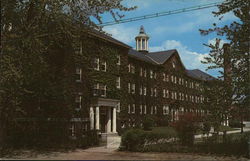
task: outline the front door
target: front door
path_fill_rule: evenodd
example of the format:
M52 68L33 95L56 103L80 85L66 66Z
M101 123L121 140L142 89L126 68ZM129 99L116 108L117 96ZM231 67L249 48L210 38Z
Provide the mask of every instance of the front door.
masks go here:
M107 108L100 108L100 127L101 133L106 133L107 118Z

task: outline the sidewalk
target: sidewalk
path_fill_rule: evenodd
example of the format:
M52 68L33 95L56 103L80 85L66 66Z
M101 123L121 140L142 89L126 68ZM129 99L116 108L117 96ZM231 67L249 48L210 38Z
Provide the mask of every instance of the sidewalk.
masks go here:
M240 127L238 130L229 131L228 130L226 134L240 133L241 131ZM199 135L195 135L195 139L204 137L207 135L200 134ZM246 132L250 131L250 128L243 128L243 132ZM223 135L223 132L219 132L219 135ZM210 132L209 137L213 135L211 134Z

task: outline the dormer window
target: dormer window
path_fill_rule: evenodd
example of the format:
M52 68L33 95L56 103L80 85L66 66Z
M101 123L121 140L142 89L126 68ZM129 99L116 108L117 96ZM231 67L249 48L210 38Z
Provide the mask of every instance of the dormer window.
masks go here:
M173 60L172 65L172 67L175 68L176 66L175 62Z

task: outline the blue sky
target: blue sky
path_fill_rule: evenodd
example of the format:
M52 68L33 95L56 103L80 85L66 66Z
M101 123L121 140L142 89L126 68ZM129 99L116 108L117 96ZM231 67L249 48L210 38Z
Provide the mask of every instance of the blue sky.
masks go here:
M115 38L135 48L135 42L134 37L138 34L140 26L143 25L146 32L150 37L149 43L150 51L159 51L173 49L177 49L184 64L187 69L193 69L197 68L205 71L206 66L200 62L209 52L209 48L205 47L202 43L214 43L215 38L218 37L214 33L207 36L201 36L198 29L207 29L212 26L212 24L216 22L219 26L223 26L226 24L230 24L232 21L237 20L233 13L226 14L220 22L219 18L213 16L212 11L218 11L217 7L210 8L194 11L161 17L115 25L104 27L104 31L110 34ZM126 6L139 6L136 10L125 13L125 18L127 18L160 12L172 10L215 2L222 2L222 0L124 0L123 4ZM103 15L103 21L113 21L110 15ZM209 70L207 73L217 77L219 75L217 71ZM222 36L222 43L227 41Z

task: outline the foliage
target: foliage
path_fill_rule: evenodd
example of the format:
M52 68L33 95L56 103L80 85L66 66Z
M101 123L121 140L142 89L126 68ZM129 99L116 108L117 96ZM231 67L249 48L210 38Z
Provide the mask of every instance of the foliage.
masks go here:
M156 144L163 141L168 141L169 139L173 139L173 137L176 137L171 133L159 133L152 131L153 132L145 131L144 131L140 129L131 129L127 131L122 135L121 150L136 151L142 151L146 150L144 149L147 145Z
M80 55L76 52L76 48L80 39L79 35L83 35L82 40L86 40L86 28L98 28L90 17L94 17L101 23L101 14L108 12L116 19L123 17L118 11L130 11L136 7L128 8L121 4L122 0L101 1L90 0L86 1L78 0L74 1L68 0L49 0L45 1L25 0L3 0L1 3L1 25L0 82L0 145L2 145L5 138L7 129L11 129L18 126L13 122L14 118L34 118L38 120L50 118L64 120L64 127L69 124L70 118L75 115L74 106L75 87L74 86L75 81L74 77L75 69L75 65L81 60L88 61L86 55ZM34 124L35 128L41 129L40 124ZM84 91L89 94L91 91L85 87ZM80 116L89 116L85 113L81 113ZM84 41L85 45L90 42ZM87 81L85 86L90 85ZM94 43L89 45L93 47ZM90 67L83 66L87 69Z
M153 127L155 123L154 124L154 119L151 117L148 116L144 118L142 122L143 126L143 130L152 130L152 126Z
M152 132L155 133L163 134L170 135L174 137L178 137L177 136L176 130L172 127L170 126L164 127L166 126L162 127L153 127Z
M186 113L184 114L179 116L179 120L174 123L173 122L173 126L177 132L178 136L180 140L183 145L193 145L194 141L194 136L197 131L199 128L198 121L199 121L197 117L192 113Z
M235 107L231 114L235 114L235 109L239 115L238 117L241 121L245 118L249 118L250 89L250 58L250 50L249 52L250 44L250 38L249 40L250 30L249 28L250 24L250 16L249 11L250 5L249 1L243 0L225 0L222 4L218 5L218 11L213 13L215 17L220 17L220 20L223 19L223 15L232 12L238 19L230 24L220 27L214 23L212 28L205 30L200 30L201 34L205 35L209 34L213 32L217 33L217 37L225 37L229 42L229 47L222 49L220 47L220 39L216 39L216 43L207 45L211 48L210 52L209 57L206 57L203 63L211 65L207 69L216 69L214 68L225 69L221 73L226 81L224 89L228 90L225 99L228 103L233 102Z

